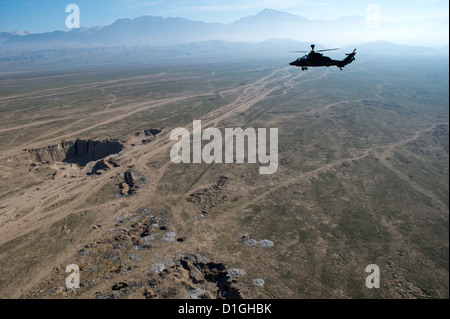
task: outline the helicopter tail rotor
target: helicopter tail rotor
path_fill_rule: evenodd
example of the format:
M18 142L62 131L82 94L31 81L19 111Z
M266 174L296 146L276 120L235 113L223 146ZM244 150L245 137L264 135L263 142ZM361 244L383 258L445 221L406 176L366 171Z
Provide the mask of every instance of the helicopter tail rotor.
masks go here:
M352 53L346 54L348 56L342 61L341 61L336 65L341 69L345 66L355 61L356 49L354 49Z

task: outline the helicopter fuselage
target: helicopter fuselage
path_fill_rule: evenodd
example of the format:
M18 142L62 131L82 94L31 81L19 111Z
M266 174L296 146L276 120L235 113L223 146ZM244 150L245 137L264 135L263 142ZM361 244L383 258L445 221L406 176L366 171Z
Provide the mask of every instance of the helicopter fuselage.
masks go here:
M349 53L347 58L342 61L338 60L334 60L320 53L314 52L313 51L308 54L290 63L290 65L303 68L301 69L306 71L308 67L323 67L336 66L340 68L340 69L354 60L355 51L350 54Z

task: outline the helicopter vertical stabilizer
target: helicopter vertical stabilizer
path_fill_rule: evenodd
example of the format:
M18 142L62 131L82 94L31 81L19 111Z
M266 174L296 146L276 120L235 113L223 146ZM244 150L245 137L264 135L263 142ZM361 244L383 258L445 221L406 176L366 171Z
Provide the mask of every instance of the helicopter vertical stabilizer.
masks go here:
M338 67L341 68L351 63L355 60L356 50L356 48L355 48L352 53L346 54L347 56L344 60L337 64Z

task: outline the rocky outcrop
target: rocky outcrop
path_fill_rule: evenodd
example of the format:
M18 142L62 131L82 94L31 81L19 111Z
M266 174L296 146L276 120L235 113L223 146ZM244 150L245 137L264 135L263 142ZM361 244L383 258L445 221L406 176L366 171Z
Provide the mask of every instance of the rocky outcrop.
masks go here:
M131 170L127 170L124 174L124 179L119 185L121 195L125 196L134 194L135 192L136 184L136 180L132 171Z
M156 274L154 274L150 280L152 282L151 287L147 292L146 298L163 298L204 299L244 299L244 295L241 289L242 285L232 278L226 265L222 263L212 261L203 256L188 254L178 259L174 260L174 265L165 268ZM170 287L174 288L174 282L178 287L173 295L169 296L162 294ZM154 293L148 294L149 290Z
M49 163L60 162L73 163L83 166L87 164L88 162L101 159L110 155L118 153L123 149L123 145L116 140L95 141L93 140L77 140L75 141L64 141L58 144L36 149L25 149L23 153L16 158L17 161L26 160L34 162L45 162Z
M223 191L228 181L228 177L224 176L220 176L216 184L209 186L211 187L201 189L189 195L186 201L193 203L200 208L200 213L197 215L202 218L208 216L208 210L215 206L217 203L221 203L228 200L227 195L223 195Z
M101 172L107 171L111 169L116 168L120 166L111 159L108 160L102 159L98 161L97 161L93 168L91 173L89 175L95 174L100 175L103 173Z
M146 136L154 136L162 132L163 128L160 129L156 128L149 128L151 129L144 130L145 137Z

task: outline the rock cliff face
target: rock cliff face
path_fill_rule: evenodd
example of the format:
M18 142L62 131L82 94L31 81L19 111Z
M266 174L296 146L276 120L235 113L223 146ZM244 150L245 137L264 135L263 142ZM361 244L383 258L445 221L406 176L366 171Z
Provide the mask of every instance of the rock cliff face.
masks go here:
M59 143L59 144L37 149L28 149L24 150L25 154L18 160L26 159L24 160L30 160L34 162L47 162L51 163L56 162L61 162L72 163L84 166L91 161L98 160L112 154L119 153L123 148L122 144L115 140L98 141L90 140L78 140L74 141L67 141Z
M113 154L119 153L124 147L117 141L103 141L81 140L76 140L72 146L67 150L66 156L63 160L64 162L73 163L84 165L91 161L98 160L107 156Z
M24 149L25 154L23 154L26 160L30 160L34 162L59 162L63 161L66 157L67 152L74 143L73 140L69 142L62 142L59 144L37 149Z

